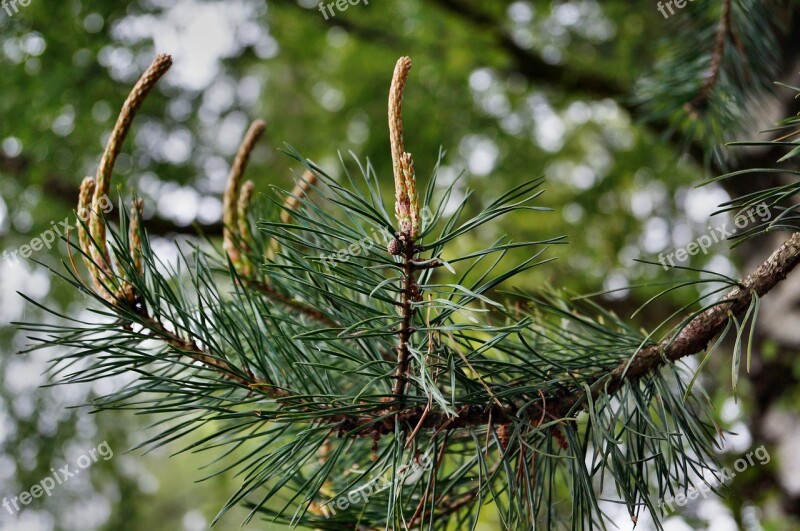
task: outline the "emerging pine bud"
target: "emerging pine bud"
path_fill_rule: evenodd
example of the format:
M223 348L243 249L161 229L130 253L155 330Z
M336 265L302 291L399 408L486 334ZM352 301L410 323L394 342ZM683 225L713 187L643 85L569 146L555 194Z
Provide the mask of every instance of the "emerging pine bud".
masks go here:
M387 249L390 255L399 255L401 252L401 244L397 239L393 239L388 242Z
M408 204L408 221L410 226L406 229L404 226L400 228L405 232L410 232L412 241L418 236L420 224L417 191L412 154L405 152L401 160L402 175L405 182L406 196L406 200Z
M415 238L419 230L419 215L416 185L413 166L413 160L410 154L405 151L403 135L402 110L403 93L408 75L411 67L411 60L407 57L401 57L396 64L390 89L388 111L391 151L393 163L396 197L395 212L402 232L409 235L411 239Z
M243 140L230 171L223 201L223 243L224 249L233 263L239 264L240 253L239 242L241 236L237 234L239 229L238 216L238 204L240 193L240 182L251 153L257 141L265 131L265 123L261 120L257 120L252 123Z
M100 269L94 257L100 255L90 233L92 224L97 217L92 210L92 199L96 186L94 178L86 176L80 186L77 214L81 222L78 226L78 235L79 245L84 254L83 259L92 281L95 291L110 302L114 302L111 294L103 281L107 277Z
M141 225L141 218L143 214L144 202L142 198L135 198L131 206L131 214L129 230L129 249L130 255L133 259L136 270L139 275L143 275L144 273L142 258Z
M497 433L498 439L503 450L507 449L509 444L511 433L511 426L508 424L504 424L499 426Z
M110 277L113 277L106 240L106 224L97 213L100 209L100 205L109 192L112 173L114 165L136 114L141 107L147 95L163 75L168 71L172 64L172 58L165 54L160 54L154 60L147 70L141 76L124 103L116 123L108 140L96 173L92 202L92 212L89 223L90 233L94 241L98 244L90 247L92 258L100 269Z
M298 209L303 199L307 197L310 191L317 181L317 176L309 170L306 170L293 189L291 193L286 199L284 203L284 209L281 213L281 222L289 224L292 219L292 212Z
M79 193L78 210L77 210L79 218L85 223L78 224L78 237L81 250L85 253L84 260L87 268L94 278L95 265L90 258L92 243L87 228L83 224L91 222L91 202L95 187L95 182L93 178L88 176L81 182Z
M239 241L240 249L242 253L240 257L242 273L246 276L249 276L251 269L250 261L247 255L251 250L253 245L253 238L250 229L249 217L252 200L255 188L254 181L248 180L242 185L237 204L237 217Z

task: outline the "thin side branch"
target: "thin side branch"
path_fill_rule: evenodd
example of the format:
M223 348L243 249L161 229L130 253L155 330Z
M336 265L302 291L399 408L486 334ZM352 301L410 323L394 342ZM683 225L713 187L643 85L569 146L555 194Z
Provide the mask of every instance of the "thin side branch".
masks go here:
M201 350L193 341L182 338L177 334L167 329L157 320L151 316L145 315L141 318L149 330L154 333L157 337L186 355L192 359L200 362L210 368L217 370L224 377L245 386L253 386L256 382L255 378L249 373L247 378L241 376L240 372L227 362L209 355Z
M340 327L340 325L331 319L318 309L291 298L281 293L269 284L262 281L250 279L242 279L247 285L259 291L271 300L278 302L308 317L332 328Z
M731 0L724 0L722 4L722 10L716 36L715 43L710 66L710 74L704 86L701 91L692 101L688 107L693 111L703 108L708 102L709 98L719 79L722 65L724 51L727 37L730 32L730 22Z

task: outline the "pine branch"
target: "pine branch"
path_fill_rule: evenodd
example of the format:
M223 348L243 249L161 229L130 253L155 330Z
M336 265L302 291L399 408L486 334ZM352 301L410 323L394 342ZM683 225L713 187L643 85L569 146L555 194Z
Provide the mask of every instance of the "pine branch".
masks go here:
M218 371L223 377L246 387L259 389L267 394L274 392L275 396L283 396L283 391L275 388L267 383L256 380L250 371L246 372L247 376L240 376L244 371L238 370L226 361L210 356L198 347L194 341L188 340L165 328L158 320L144 313L141 318L155 338L162 340L174 348L182 352L190 358Z
M720 76L723 58L723 54L729 33L731 32L730 27L731 0L723 0L721 13L716 36L714 48L710 65L710 74L705 84L698 95L688 104L691 111L696 111L704 107L708 102L709 96L714 89ZM740 51L744 48L741 42L737 40Z
M748 308L753 294L764 296L788 275L800 262L800 233L795 233L754 271L742 280L740 287L733 290L720 302L691 319L675 336L667 337L657 344L638 351L632 358L621 363L611 370L596 374L591 385L593 400L602 394L611 396L626 382L632 382L668 363L704 351L708 345L725 327L732 317L740 318ZM505 406L466 405L456 409L456 418L441 412L431 412L422 407L406 408L396 413L396 421L404 431L422 428L436 432L490 424L507 425L513 422L521 405L510 404ZM556 420L577 413L578 409L589 405L583 386L570 391L564 390L560 395L543 397L527 404L528 417L540 416ZM389 434L395 431L394 423L381 422L390 412L382 410L371 416L338 415L327 417L326 421L338 424L339 433L372 437L376 433ZM395 387L395 395L401 395ZM260 417L261 411L253 413Z
M632 382L665 364L704 351L708 345L725 327L731 317L740 318L746 310L754 293L760 297L766 294L787 276L800 262L800 233L795 233L763 263L754 271L742 280L741 286L728 294L721 303L713 306L693 318L674 336L668 337L657 344L641 350L632 357L611 370L595 375L591 386L594 399L602 393L613 395L624 382ZM487 407L480 405L463 406L457 409L457 419L440 412L427 412L421 407L406 410L397 416L398 422L407 427L420 425L424 428L435 431L487 424L490 420L497 425L510 424L518 410L518 406L510 405L502 407L493 404ZM531 417L545 414L547 418L558 419L577 412L577 406L586 407L588 398L581 387L558 395L542 398L528 405ZM357 434L367 427L378 429L385 434L392 432L393 426L376 424L376 417L360 418L335 418L343 424L343 429Z
M395 211L400 226L397 239L390 243L389 254L402 254L403 266L403 287L401 293L400 309L402 318L397 353L396 381L393 391L398 403L398 408L402 408L405 400L404 396L410 357L409 346L413 332L414 303L418 302L420 295L415 273L418 266L413 263L418 252L415 241L419 231L419 210L417 202L416 183L411 155L405 151L403 134L402 103L405 85L411 66L411 60L407 57L401 57L396 64L389 94L388 117L396 196Z
M596 306L551 298L511 311L492 298L500 283L546 261L539 251L509 269L498 265L509 250L560 241L513 242L500 238L486 248L444 260L445 246L507 214L549 210L532 204L541 180L526 181L497 197L471 218L465 215L468 193L446 220L454 183L439 194L433 177L424 193L418 193L414 166L403 140L402 97L411 62L405 56L396 64L388 105L395 197L396 227L380 196L381 184L371 166L358 164L365 181L357 185L345 166L345 179L334 179L295 152L288 151L313 174L266 207L255 200L253 182L240 184L247 160L263 125L256 121L246 137L232 168L225 199L224 259L201 246L166 274L141 226L141 200L120 211L120 229L110 231L111 250L107 248L105 219L92 217L88 225L103 224L102 232L83 229L77 241L95 283L92 290L77 276L65 279L101 302L106 323L26 325L28 330L47 333L40 344L69 349L55 361L59 367L82 367L66 376L68 382L87 382L128 371L140 376L135 383L98 400L98 406L184 416L152 439L153 444L177 438L213 421L218 430L190 446L211 448L261 437L259 451L233 459L245 479L222 511L258 495L248 519L260 511L287 523L334 529L366 524L383 528L464 526L481 499L494 499L508 528L552 525L562 480L572 496L572 522L603 520L593 479L609 472L634 521L641 507L654 511L648 486L674 483L672 470L706 470L715 432L699 413L675 361L704 350L734 324L739 335L758 302L800 262L800 233L796 233L740 284L727 277L713 280L736 288L723 299L690 316L658 342ZM320 496L345 492L366 481L372 468L391 471L394 479L424 454L435 455L433 470L420 472L425 481L402 481L374 499L377 509L348 511L326 522ZM108 182L128 121L120 118L121 131L110 144L104 180L85 179L78 202L85 207ZM139 99L122 109L131 117L150 85L138 82ZM291 495L278 511L267 505L279 492ZM372 240L391 233L386 251ZM260 231L253 231L254 209L261 215ZM432 218L420 219L420 201ZM284 513L292 503L298 506L293 517ZM384 356L394 348L396 360Z
M770 291L790 273L800 262L800 233L794 233L755 270L742 280L739 287L730 292L720 303L709 308L689 321L677 335L664 339L657 345L641 350L631 361L621 364L611 372L597 379L596 391L613 394L625 380L634 380L668 362L674 362L682 358L704 351L715 337L721 333L732 317L740 318L751 303L753 294L762 297ZM565 401L557 407L559 411L569 410L583 398L575 397Z
M106 222L99 214L100 201L106 198L109 191L114 165L134 118L150 91L173 63L170 56L161 53L140 78L125 101L98 168L96 178L87 177L81 185L78 207L79 212L90 212L88 228L81 224L78 230L79 246L95 287L95 292L113 306L126 305L139 317L138 321L156 337L208 367L216 370L225 378L248 387L257 387L271 397L285 396L285 391L275 388L271 383L255 379L251 372L238 370L227 361L213 357L202 351L193 341L184 339L168 329L156 318L150 314L140 295L130 282L124 281L117 292L109 288L109 282L116 287L120 284L117 279L126 277L124 269L119 275L113 271L106 239ZM134 274L143 275L141 229L140 225L143 206L141 199L137 199L132 202L127 251L132 262ZM237 183L259 131L255 126L237 160L232 171ZM263 123L257 125L263 132Z

